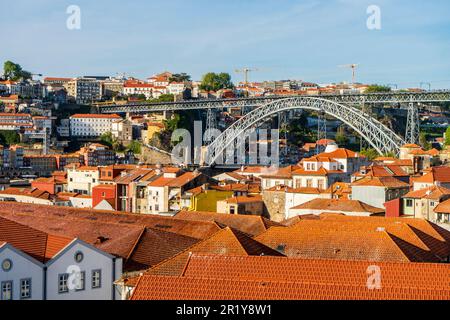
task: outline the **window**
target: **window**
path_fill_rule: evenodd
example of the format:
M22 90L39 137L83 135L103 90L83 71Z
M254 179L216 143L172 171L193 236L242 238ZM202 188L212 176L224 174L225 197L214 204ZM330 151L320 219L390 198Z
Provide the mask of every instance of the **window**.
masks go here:
M31 279L22 279L20 282L20 298L23 299L27 299L31 298Z
M1 283L1 300L12 300L13 296L12 295L12 291L13 285L12 281L6 281Z
M82 262L84 258L84 256L82 252L81 251L77 251L74 256L75 261L78 263Z
M75 289L77 291L81 291L85 290L85 272L83 271L81 273L80 271L79 279L79 283L78 281Z
M323 190L324 188L324 181L322 180L318 180L318 189Z
M2 263L2 267L3 271L7 272L11 270L12 268L12 261L9 259L5 259Z
M100 288L101 286L101 270L93 270L92 273L92 287L93 289Z
M311 188L313 185L313 180L311 179L307 179L306 183L306 187Z
M69 274L60 274L58 278L58 293L65 293L69 292L68 286L68 282Z

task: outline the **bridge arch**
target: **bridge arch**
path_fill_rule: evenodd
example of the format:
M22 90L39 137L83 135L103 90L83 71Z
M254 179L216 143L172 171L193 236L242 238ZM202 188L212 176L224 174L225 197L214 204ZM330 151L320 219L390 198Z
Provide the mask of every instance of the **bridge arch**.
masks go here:
M297 109L303 109L323 112L342 121L353 129L363 138L376 150L381 154L392 152L398 153L401 146L405 143L403 139L387 127L377 120L366 114L357 108L339 103L334 101L321 98L303 97L288 98L270 102L259 107L250 112L236 122L224 131L209 145L205 161L207 165L213 165L216 160L223 154L227 147L239 137L247 130L263 120L277 113Z

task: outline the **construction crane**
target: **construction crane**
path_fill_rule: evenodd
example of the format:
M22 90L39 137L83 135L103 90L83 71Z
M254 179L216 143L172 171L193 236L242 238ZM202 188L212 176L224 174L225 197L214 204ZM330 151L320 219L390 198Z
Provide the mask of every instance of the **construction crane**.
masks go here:
M351 68L352 70L352 83L353 85L356 81L356 70L359 65L360 64L350 64L346 65L341 65L338 67L347 68Z
M259 70L255 68L253 69L248 68L244 68L242 69L238 69L234 71L237 73L243 73L244 75L244 81L245 85L248 85L249 73L259 71Z

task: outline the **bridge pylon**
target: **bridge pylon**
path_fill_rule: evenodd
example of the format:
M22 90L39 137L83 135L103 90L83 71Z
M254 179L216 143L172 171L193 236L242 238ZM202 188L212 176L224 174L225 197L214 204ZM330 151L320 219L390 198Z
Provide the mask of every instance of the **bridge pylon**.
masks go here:
M408 106L407 127L406 125L405 141L408 143L417 144L419 143L420 129L420 120L418 106L417 104L410 102Z

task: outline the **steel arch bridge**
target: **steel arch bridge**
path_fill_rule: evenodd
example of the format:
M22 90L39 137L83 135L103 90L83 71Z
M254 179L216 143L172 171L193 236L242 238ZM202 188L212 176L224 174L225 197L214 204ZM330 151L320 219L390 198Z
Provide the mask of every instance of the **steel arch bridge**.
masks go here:
M338 102L321 98L301 96L300 97L288 98L269 102L253 110L237 121L218 136L208 147L205 163L210 166L214 164L219 157L223 156L228 146L241 136L249 129L271 116L280 112L298 109L312 110L322 112L339 119L352 128L376 150L381 154L391 152L398 153L401 146L406 143L403 139L387 127L377 120L354 107L342 104Z

